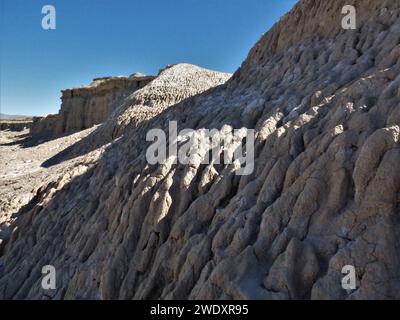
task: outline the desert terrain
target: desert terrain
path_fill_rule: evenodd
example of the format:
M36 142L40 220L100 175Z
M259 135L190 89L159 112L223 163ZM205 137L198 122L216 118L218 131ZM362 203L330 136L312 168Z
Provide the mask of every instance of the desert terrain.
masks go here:
M0 299L211 299L400 299L400 270L400 2L390 0L302 0L262 36L233 75L205 69L188 63L169 65L141 83L142 74L121 78L106 77L83 87L64 90L59 113L36 121L29 132L1 131L0 161L1 197L0 210ZM170 121L176 121L179 130L188 129L200 133L206 129L214 129L223 134L234 129L249 128L255 131L253 173L239 176L240 163L206 163L202 161L211 150L210 146L198 148L191 163L179 163L170 154L162 164L150 164L146 156L149 147L148 132L154 128L168 133ZM51 264L57 271L57 289L47 291L41 287L41 268ZM357 29L348 31L341 26L342 7L350 4L357 8ZM356 288L344 289L341 282L343 267L349 265L356 269ZM233 150L221 149L217 155L221 158Z

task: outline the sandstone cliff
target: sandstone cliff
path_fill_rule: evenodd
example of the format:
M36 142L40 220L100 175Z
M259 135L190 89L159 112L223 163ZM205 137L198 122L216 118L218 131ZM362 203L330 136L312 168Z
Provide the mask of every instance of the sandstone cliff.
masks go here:
M55 115L50 115L42 119L38 119L34 123L31 130L31 134L52 134L57 135L65 133L70 133L89 128L106 120L112 112L121 102L124 98L133 92L143 87L155 78L152 76L146 76L136 73L128 77L111 77L97 78L89 85L71 89L63 90L61 99L62 103L59 113Z
M36 298L75 299L79 298L164 299L188 298L201 299L308 299L312 298L341 299L400 298L400 231L398 222L400 181L400 108L400 2L379 0L303 0L265 35L261 38L239 70L223 85L162 109L149 117L133 115L132 127L111 143L97 163L81 174L55 183L39 191L30 204L16 215L11 236L0 246L0 298ZM162 165L149 165L146 160L146 132L153 127L167 129L169 120L177 120L180 128L204 129L245 126L256 129L255 170L251 176L237 176L238 165L204 165L200 163L205 150L199 150L198 163L190 166L168 162ZM49 293L40 288L41 266L53 264L57 271L57 289ZM342 30L341 25L341 7L352 3L357 9L357 30ZM357 271L357 289L345 291L341 286L341 270L344 265L354 265Z

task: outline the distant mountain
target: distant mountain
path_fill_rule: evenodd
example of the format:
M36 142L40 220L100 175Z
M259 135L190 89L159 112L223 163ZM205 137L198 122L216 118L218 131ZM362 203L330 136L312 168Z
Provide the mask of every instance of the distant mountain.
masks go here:
M28 120L32 118L33 117L22 115L11 115L0 113L0 119L15 120Z

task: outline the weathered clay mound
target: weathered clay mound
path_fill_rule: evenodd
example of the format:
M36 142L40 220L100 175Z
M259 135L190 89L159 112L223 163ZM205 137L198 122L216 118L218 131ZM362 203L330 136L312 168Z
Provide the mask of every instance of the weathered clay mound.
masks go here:
M115 137L120 136L124 131L126 126L131 125L135 126L138 122L146 120L155 115L158 114L168 107L178 103L190 97L197 95L224 83L230 78L230 74L213 71L189 64L179 64L170 66L161 70L157 78L144 88L130 95L124 102L121 107L116 110L110 120L111 122L116 121L113 132Z
M400 186L400 108L400 4L396 1L303 0L258 42L243 65L226 84L172 106L143 121L138 121L122 136L111 144L97 164L72 180L57 182L57 193L42 189L26 210L19 213L11 237L0 246L0 298L57 298L140 299L157 298L294 299L327 298L333 299L400 298L399 196ZM205 165L200 163L204 150L199 151L197 163L190 165L175 164L171 160L162 165L148 165L145 155L148 146L145 137L150 128L167 128L170 120L177 120L179 128L212 129L249 127L256 129L255 170L250 176L237 176L238 165ZM41 267L48 264L55 265L57 272L57 289L48 293L41 288ZM358 10L357 30L344 30L341 26L341 7L352 3ZM345 291L341 285L341 268L346 265L354 265L357 272L357 289Z

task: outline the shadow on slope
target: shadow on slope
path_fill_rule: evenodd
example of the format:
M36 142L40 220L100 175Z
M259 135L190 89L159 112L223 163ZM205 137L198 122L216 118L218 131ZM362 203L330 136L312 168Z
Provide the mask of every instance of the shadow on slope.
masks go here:
M23 148L28 148L35 147L47 142L61 138L69 136L76 133L77 132L73 132L71 133L67 133L60 135L55 135L50 133L36 134L32 134L28 133L20 136L20 139L11 142L0 144L2 146L19 146Z

